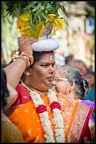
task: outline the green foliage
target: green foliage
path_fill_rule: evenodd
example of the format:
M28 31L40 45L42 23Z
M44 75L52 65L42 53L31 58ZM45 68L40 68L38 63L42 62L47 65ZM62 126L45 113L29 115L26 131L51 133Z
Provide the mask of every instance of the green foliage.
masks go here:
M49 14L56 14L58 17L59 15L58 11L61 10L63 14L65 14L67 17L67 13L64 7L60 1L46 1L48 2L44 1L39 2L37 1L29 1L31 2L17 1L18 2L14 1L6 1L4 2L6 6L7 15L11 15L10 16L19 18L19 17L22 13L26 13L30 12L31 16L30 21L30 25L34 27L35 27L38 22L39 21L43 21L44 23L46 19L48 15Z
M59 16L58 10L59 12L60 8L64 15L67 15L66 11L64 7L60 1L54 2L56 1L40 1L42 2L36 1L2 1L1 4L1 27L2 31L1 33L8 56L9 60L8 59L7 64L10 59L11 52L18 49L17 40L18 35L16 21L22 13L26 13L30 12L30 20L29 22L31 27L34 27L35 30L36 23L39 21L43 21L44 25L45 23L45 21L49 13L50 14L57 14L55 15Z

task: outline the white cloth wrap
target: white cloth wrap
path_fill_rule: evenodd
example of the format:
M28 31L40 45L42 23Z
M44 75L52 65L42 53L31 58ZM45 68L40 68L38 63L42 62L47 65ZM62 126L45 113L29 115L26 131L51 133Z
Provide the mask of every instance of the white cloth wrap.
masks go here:
M32 47L33 52L34 51L39 51L37 52L41 51L39 52L44 51L52 51L57 49L58 47L59 49L60 44L57 38L55 37L50 37L52 38L45 39L41 39L37 42L36 42L31 45Z

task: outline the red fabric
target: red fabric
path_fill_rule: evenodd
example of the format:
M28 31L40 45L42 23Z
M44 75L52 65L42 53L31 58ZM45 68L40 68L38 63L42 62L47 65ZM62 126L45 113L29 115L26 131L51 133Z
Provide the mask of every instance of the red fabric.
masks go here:
M83 138L86 137L88 138L88 140L92 141L91 135L92 137L91 132L88 126L89 125L87 125L83 133L83 135L81 141L83 141Z
M11 107L18 106L20 104L24 104L32 100L31 99L31 98L27 89L20 84L18 84L16 88L16 90L18 93L18 97Z
M84 123L84 127L83 127L81 136L84 137L89 137L90 139L91 133L91 132L88 126L89 118L90 115L92 111L92 110L91 106L90 109L87 115L87 117ZM81 138L79 138L79 143L81 140ZM89 107L89 106L88 105L88 107ZM87 111L86 110L86 112L87 112Z
M88 126L89 125L87 125L85 130L83 134L83 137L90 136L90 130Z

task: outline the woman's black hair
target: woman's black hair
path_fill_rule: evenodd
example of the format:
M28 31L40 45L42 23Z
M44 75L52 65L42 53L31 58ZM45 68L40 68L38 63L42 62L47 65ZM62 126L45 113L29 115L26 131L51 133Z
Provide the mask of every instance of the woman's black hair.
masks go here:
M9 91L7 87L7 79L6 74L1 65L1 99L2 97L1 106L3 107L7 105L7 102L6 97L10 96L9 95Z
M35 62L39 61L45 54L52 53L54 51L50 51L46 52L46 51L41 52L33 51L34 62L30 67L32 68L34 66Z
M83 90L81 91L84 91L84 96L86 96L89 90L89 83L87 79L88 78L84 78L83 76L82 81L83 85L82 83L83 86L82 87ZM82 94L81 98L82 100L83 96Z
M75 56L71 54L65 57L65 62L66 66L70 61L72 61L74 57Z
M77 68L70 66L66 65L62 65L64 66L59 67L62 78L63 76L68 79L68 80L71 84L75 83L76 89L76 94L77 98L78 98L82 99L87 93L89 89L89 83L87 79L88 78L83 78L81 73L80 70L77 69Z

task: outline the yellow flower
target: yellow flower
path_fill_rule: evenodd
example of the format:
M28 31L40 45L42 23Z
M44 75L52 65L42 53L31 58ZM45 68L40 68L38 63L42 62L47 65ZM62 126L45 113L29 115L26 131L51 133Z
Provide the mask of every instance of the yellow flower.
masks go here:
M29 22L24 21L20 20L21 27L20 30L21 34L28 36L32 36L30 34L30 27Z
M20 15L20 19L21 21L25 21L25 22L29 21L30 17L30 13L24 13Z
M36 27L36 30L32 29L31 29L33 34L35 35L35 38L40 38L45 28L44 24L41 22L39 22Z
M27 36L31 37L30 30L30 26L28 26L21 28L20 31L21 34Z
M63 28L66 26L63 20L59 17L54 14L49 14L47 20L47 22L51 23L52 27L52 34L56 34L54 33L58 30L64 29Z
M52 25L54 27L58 27L59 30L64 28L65 26L65 25L64 21L60 18L57 17L57 18L53 20Z
M45 28L44 24L41 23L43 22L39 22L39 25L38 23L35 29L37 30L35 30L32 28L26 23L27 24L23 23L23 25L21 24L22 25L20 31L20 33L26 36L37 38L41 38L40 37L42 34Z
M41 38L40 37L42 34L45 28L44 24L41 22L39 22L36 26L34 30L29 24L30 17L30 13L26 13L28 14L24 14L20 15L20 17L17 21L17 25L20 30L20 33L26 36L37 38Z
M47 19L49 19L46 21L50 22L54 22L53 21L56 16L55 14L49 14Z
M31 36L30 33L29 18L30 20L30 13L23 13L25 14L20 15L19 19L17 21L17 25L20 30L20 33L27 36Z

